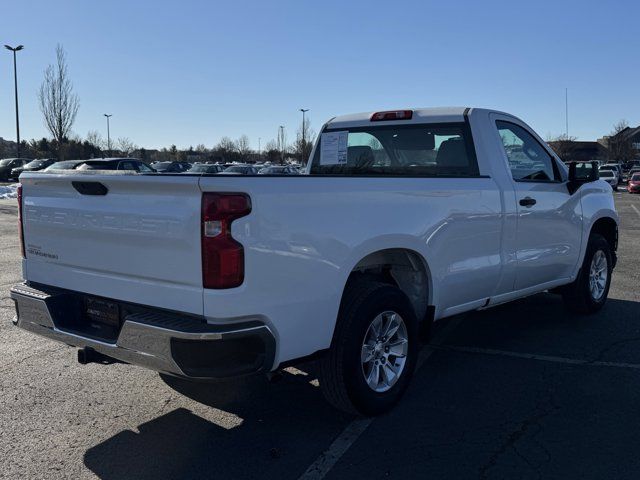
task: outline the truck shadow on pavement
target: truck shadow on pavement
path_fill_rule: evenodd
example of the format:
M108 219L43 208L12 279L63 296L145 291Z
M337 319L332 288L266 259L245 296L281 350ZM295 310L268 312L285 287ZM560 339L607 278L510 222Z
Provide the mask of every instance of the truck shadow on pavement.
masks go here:
M502 356L497 351L519 352L567 358L640 364L640 302L611 299L599 314L583 317L566 312L558 296L542 294L496 308L459 317L461 322L420 370L402 403L393 412L377 419L331 471L331 478L353 478L385 476L418 477L430 474L438 478L538 476L549 477L605 474L618 462L631 462L628 473L640 473L637 460L625 456L640 425L636 412L640 397L640 379L637 369L576 365ZM313 363L300 368L309 375L286 373L280 383L272 385L262 376L215 384L199 384L164 376L164 381L174 390L199 403L239 417L243 422L230 430L181 407L139 426L137 431L125 430L86 451L83 463L100 478L297 478L353 419L326 405L317 386L310 382L315 378ZM494 351L490 354L446 350L459 345ZM602 443L612 447L603 452Z
M201 417L187 408L179 408L139 426L137 431L125 430L86 451L84 464L99 477L105 479L142 478L297 478L352 418L331 408L323 399L318 387L310 383L315 376L286 373L277 384L270 384L264 376L249 377L229 382L194 383L163 375L163 380L173 389L198 403L221 410L220 417L237 415L243 423L230 429Z

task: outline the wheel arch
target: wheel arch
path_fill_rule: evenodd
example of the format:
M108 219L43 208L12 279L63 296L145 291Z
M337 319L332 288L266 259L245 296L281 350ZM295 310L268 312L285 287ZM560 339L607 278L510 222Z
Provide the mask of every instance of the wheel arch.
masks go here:
M601 235L606 239L610 246L612 251L617 251L618 235L618 225L616 221L611 217L606 216L597 219L592 225L590 230L590 234L597 233Z
M421 321L427 316L428 306L433 303L434 293L431 271L425 257L415 249L403 247L391 247L372 251L358 259L353 265L344 284L341 299L342 301L351 281L356 281L360 278L368 278L393 285L397 287L406 294L414 308L417 318Z
M608 216L604 216L599 218L592 224L589 235L596 233L604 237L610 247L614 265L615 266L617 256L616 254L618 242L618 222L613 218Z

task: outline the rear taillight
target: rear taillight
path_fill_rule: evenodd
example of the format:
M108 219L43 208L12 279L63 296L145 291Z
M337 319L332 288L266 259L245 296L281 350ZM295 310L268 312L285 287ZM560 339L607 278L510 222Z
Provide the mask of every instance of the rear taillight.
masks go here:
M250 197L243 193L204 193L202 197L202 205L201 218L203 288L218 289L232 288L241 285L244 279L244 253L243 246L232 238L231 227L233 220L246 216L251 212L251 204Z
M22 258L26 258L24 241L23 224L23 200L22 196L23 194L22 189L22 185L18 185L17 190L18 211L19 227L19 235Z

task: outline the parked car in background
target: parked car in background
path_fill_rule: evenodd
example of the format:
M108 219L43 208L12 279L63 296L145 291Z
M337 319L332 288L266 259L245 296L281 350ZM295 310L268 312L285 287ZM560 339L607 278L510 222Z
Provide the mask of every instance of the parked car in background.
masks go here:
M191 169L192 165L187 162L173 161L166 161L162 162L155 162L150 165L156 171L160 173L182 173L187 171Z
M631 168L628 173L628 178L631 178L634 174L639 173L640 173L640 167L636 166L635 166Z
M249 165L243 165L237 164L239 165L234 165L230 166L220 173L222 175L254 175L258 174L258 170L255 166Z
M206 164L198 163L193 165L190 169L181 173L188 174L196 173L207 174L216 174L224 171L225 167L221 165L217 164Z
M601 167L604 168L611 169L615 171L617 177L618 183L622 183L623 179L623 170L621 164L612 162L610 162Z
M618 179L616 171L612 169L601 167L599 170L599 178L607 182L612 187L614 191L618 191Z
M99 159L87 160L76 166L75 170L103 170L134 171L142 173L153 173L155 170L145 163L137 159L132 159L124 158L122 159L116 158L114 159Z
M606 170L612 171L614 174L616 178L616 180L620 181L620 172L615 166L609 165L604 165L599 167L599 172Z
M270 166L262 168L258 172L258 174L263 175L298 175L299 171L295 167L291 166Z
M634 174L630 176L627 186L627 191L630 193L640 193L640 173L634 173Z
M16 168L21 167L26 164L32 161L32 159L20 158L8 158L0 160L0 181L8 181L12 170Z
M59 170L70 170L75 169L75 167L81 164L87 160L65 160L63 161L56 162L49 166L44 169L44 171L49 172L53 172Z
M43 169L51 165L55 162L55 159L48 159L36 159L29 162L21 166L12 169L9 175L9 180L17 180L20 175L23 171L38 171Z

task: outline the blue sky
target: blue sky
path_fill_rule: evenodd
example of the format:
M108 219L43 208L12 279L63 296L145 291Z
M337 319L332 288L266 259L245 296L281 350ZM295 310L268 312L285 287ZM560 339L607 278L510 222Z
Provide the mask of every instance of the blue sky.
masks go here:
M73 129L80 137L95 129L106 135L104 113L112 113L112 138L123 136L144 147L214 145L222 135L236 138L246 132L254 148L276 137L278 125L285 125L291 141L300 122L299 107L309 108L313 128L317 131L326 119L342 113L416 106L463 105L495 108L519 115L544 137L565 132L564 87L569 89L569 134L589 141L609 132L616 121L625 118L633 125L640 123L639 67L639 1L440 1L306 1L302 0L236 1L34 1L26 0L4 4L0 21L0 43L25 44L18 57L22 139L47 136L35 96L46 66L53 62L55 45L60 42L67 52L71 78L82 103ZM4 49L0 53L0 137L15 139L12 56Z

